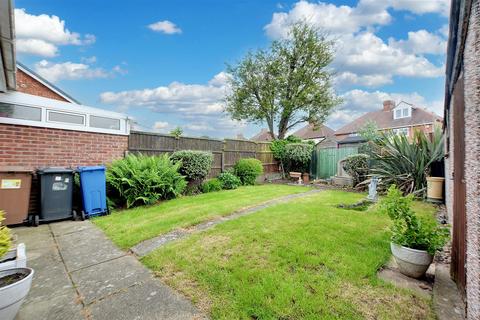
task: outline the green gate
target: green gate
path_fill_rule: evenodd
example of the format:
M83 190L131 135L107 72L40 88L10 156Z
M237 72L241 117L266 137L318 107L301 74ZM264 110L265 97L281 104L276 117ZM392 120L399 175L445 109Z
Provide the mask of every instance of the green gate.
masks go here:
M333 147L331 148L321 148L314 150L312 160L311 174L317 179L326 179L335 176L337 173L337 166L339 161L345 158L350 155L358 153L358 147L343 147L337 148Z

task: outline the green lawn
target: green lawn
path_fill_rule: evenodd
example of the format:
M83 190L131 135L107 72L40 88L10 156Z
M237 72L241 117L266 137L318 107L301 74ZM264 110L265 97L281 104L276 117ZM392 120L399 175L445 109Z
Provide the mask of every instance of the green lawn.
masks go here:
M147 207L140 207L132 209L114 212L110 215L93 219L91 220L99 227L120 247L125 249L133 246L142 241L168 232L178 228L185 228L218 217L226 215L243 208L256 205L269 200L291 194L302 193L311 189L305 187L269 184L268 185L250 186L244 187L234 190L223 191L185 197L163 202L158 205Z
M210 230L170 244L153 252L141 260L165 282L191 298L197 306L209 314L212 319L434 319L430 301L416 295L410 291L398 289L378 279L375 272L390 258L388 227L390 223L388 217L378 213L375 207L363 212L335 208L338 203L354 203L365 195L338 191L326 191L297 199L221 224ZM422 216L431 218L435 211L432 206L417 202L414 207Z

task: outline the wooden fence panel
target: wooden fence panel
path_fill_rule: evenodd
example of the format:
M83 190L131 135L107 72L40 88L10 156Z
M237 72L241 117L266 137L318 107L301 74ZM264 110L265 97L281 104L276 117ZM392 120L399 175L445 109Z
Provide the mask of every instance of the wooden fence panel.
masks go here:
M167 153L171 153L178 150L199 150L213 152L214 160L209 177L214 177L224 171L233 167L237 161L243 158L255 158L261 161L264 167L265 173L273 173L278 172L278 164L270 150L270 143L261 143L245 140L227 139L223 140L204 138L184 137L176 138L170 135L142 132L131 132L129 139L129 152L150 155L159 155Z
M315 175L315 178L320 179L326 179L334 176L337 174L337 170L338 162L343 159L350 155L358 153L358 147L345 147L337 148L320 148L314 151L316 154L316 168L312 170Z

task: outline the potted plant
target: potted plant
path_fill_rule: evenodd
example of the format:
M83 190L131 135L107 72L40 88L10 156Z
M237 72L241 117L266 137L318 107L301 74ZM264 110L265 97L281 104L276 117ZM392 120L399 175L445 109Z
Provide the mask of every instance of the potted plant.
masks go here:
M401 273L414 278L419 278L423 276L430 265L433 259L435 252L442 249L446 242L449 236L449 231L447 227L440 226L434 222L429 223L418 218L411 207L413 199L413 195L404 196L396 186L392 185L388 190L387 196L382 200L381 205L382 211L386 212L393 222L391 229L392 234L391 241L391 250L397 264Z
M30 289L34 271L30 268L10 268L12 269L0 270L0 319L5 320L13 320L18 312L23 301L27 295ZM7 227L0 225L0 257L2 257L9 251L11 244L10 230ZM2 211L0 211L0 223L4 220Z

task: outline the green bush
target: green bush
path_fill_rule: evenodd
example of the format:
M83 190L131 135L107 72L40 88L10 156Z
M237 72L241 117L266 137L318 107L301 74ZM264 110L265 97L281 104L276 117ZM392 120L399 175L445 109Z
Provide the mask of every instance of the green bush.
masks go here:
M391 229L392 234L391 241L396 244L414 249L428 251L432 256L438 250L442 249L446 242L449 236L449 232L448 228L437 225L436 222L429 223L418 218L412 208L413 195L403 196L402 192L393 184L388 190L387 196L381 201L380 206L381 210L389 216L393 222Z
M241 184L241 182L239 178L233 173L229 171L227 171L222 173L216 178L221 181L223 185L223 189L227 189L228 190L233 189L237 189Z
M7 253L11 246L11 239L10 230L5 226L1 223L5 220L4 216L4 212L0 210L0 258Z
M293 143L287 145L285 149L285 157L288 163L288 171L308 172L312 155L313 147L310 143Z
M213 178L202 183L201 187L201 191L204 193L219 191L223 189L223 182L216 178Z
M261 161L254 158L244 158L246 159L241 159L235 164L234 169L234 174L241 179L240 180L243 185L254 185L258 176L260 176L263 172L263 167Z
M109 199L113 201L117 206L126 206L128 208L135 206L146 204L152 204L162 199L169 199L174 198L181 194L186 186L185 178L179 173L180 163L173 163L167 154L159 157L136 155L131 154L123 159L117 160L111 163L107 170L106 176L107 180L107 189L109 193Z
M369 170L368 161L369 157L365 154L354 154L356 155L351 155L345 158L343 164L343 169L352 177L354 186L366 180Z
M187 181L201 183L202 180L206 178L210 171L213 161L213 156L211 152L200 151L190 150L183 150L175 152L171 155L171 159L175 162L180 162L180 173L186 177Z

